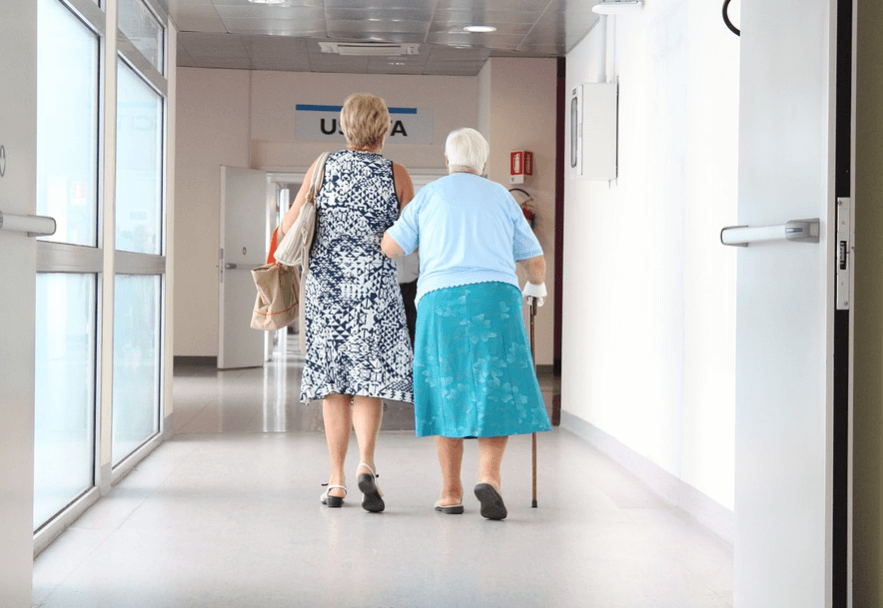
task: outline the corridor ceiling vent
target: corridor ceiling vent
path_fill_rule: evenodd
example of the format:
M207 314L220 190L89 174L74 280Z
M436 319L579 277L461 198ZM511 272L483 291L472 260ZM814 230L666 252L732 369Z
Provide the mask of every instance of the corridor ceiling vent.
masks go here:
M642 0L605 0L593 6L592 11L597 14L604 15L617 15L639 11L642 7Z
M415 43L406 43L402 44L394 43L372 42L318 42L322 53L338 54L344 56L375 56L394 57L419 54L419 44Z

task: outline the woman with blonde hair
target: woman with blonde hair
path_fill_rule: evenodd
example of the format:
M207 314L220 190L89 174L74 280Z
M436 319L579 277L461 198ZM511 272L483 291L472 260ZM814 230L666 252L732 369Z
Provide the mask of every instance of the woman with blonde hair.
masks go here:
M362 508L371 512L381 512L386 507L376 480L375 448L382 417L382 399L412 402L412 352L395 264L380 251L381 237L413 196L413 186L407 170L380 155L390 128L390 114L384 101L371 94L353 94L346 99L339 118L347 143L346 149L331 154L326 162L323 184L317 196L317 225L305 287L306 337L307 347L301 385L301 402L321 398L331 474L320 502L330 507L341 507L346 496L345 459L352 427L359 445L358 485L363 494ZM309 168L293 205L283 218L282 229L287 232L296 219L304 202L315 165Z
M505 188L482 177L489 153L487 141L474 129L464 128L452 132L447 138L445 152L449 175L423 187L392 228L385 233L382 250L392 258L413 252L419 244L420 268L417 289L417 320L414 369L415 412L418 436L435 436L444 487L434 509L449 514L464 513L461 473L464 438L478 437L480 469L474 492L480 503L481 516L495 520L504 519L508 513L502 498L500 467L509 435L548 430L550 425L533 366L522 315L522 297L515 270L519 263L528 274L524 295L538 298L540 305L546 293L543 251L519 207Z

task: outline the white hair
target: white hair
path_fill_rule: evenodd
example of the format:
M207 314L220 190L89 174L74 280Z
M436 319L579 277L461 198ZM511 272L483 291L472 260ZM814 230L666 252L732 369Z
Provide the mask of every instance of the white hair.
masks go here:
M485 138L477 131L471 128L462 128L453 131L448 135L445 146L445 153L449 166L449 171L459 167L467 167L471 169L477 174L481 175L489 155L489 145Z

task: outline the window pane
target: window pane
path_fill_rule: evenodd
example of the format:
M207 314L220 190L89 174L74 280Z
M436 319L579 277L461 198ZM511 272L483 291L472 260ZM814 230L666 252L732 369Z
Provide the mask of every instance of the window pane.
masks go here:
M113 433L112 460L114 467L159 431L160 350L159 345L161 276L117 275L115 289L113 401Z
M116 225L116 249L125 251L161 255L162 181L162 98L140 78L124 62L119 62L117 146Z
M38 187L37 214L53 216L57 222L57 233L44 240L97 247L98 119L98 38L57 0L40 0L38 6L38 126L37 171Z
M35 441L34 529L38 528L94 484L95 363L96 359L96 275L68 274L38 274L36 297Z
M141 0L119 0L118 9L119 28L129 40L160 73L164 73L163 66L163 28L161 24Z

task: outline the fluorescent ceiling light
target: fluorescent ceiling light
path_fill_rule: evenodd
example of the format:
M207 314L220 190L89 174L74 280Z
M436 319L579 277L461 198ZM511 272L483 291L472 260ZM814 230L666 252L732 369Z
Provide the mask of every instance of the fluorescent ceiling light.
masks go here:
M643 1L639 0L605 0L592 7L592 11L597 14L606 15L614 15L638 11L642 8Z
M463 28L465 31L473 33L488 33L493 32L497 30L497 28L493 26L481 25L471 25Z

